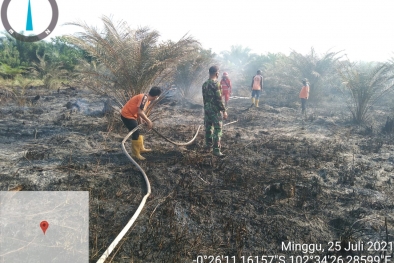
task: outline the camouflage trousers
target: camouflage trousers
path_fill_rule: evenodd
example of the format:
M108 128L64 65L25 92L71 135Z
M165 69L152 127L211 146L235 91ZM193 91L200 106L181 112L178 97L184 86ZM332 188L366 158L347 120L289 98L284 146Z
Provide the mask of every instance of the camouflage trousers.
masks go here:
M222 134L222 117L220 113L221 112L217 113L205 112L204 116L205 132L205 145L208 147L213 147L213 149L220 149L221 145L220 146L220 141Z

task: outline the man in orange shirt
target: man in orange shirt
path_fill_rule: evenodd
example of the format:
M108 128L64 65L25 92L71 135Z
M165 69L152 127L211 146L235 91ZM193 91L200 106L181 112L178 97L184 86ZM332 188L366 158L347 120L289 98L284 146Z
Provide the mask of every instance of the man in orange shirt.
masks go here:
M309 84L306 78L305 78L302 80L303 86L299 94L299 98L301 99L302 109L302 114L305 115L306 115L306 104L309 97Z
M256 74L253 78L251 86L252 90L252 105L253 107L253 103L256 107L259 107L259 100L260 94L263 88L263 79L262 72L261 70L257 70L257 76Z
M153 125L152 121L147 117L144 111L147 108L151 101L155 100L159 97L161 93L161 89L158 87L152 87L148 94L139 94L132 97L124 106L121 111L121 118L124 124L130 131L137 127L139 122L141 123L142 118L147 124L149 129L151 129ZM132 156L140 160L146 160L140 153L149 152L152 150L144 148L143 136L139 134L139 129L132 134Z

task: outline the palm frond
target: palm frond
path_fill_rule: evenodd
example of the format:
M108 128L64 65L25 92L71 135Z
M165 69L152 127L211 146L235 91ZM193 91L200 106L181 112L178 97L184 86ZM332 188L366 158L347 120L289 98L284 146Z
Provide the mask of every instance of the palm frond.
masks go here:
M139 93L145 92L153 85L159 85L170 81L174 74L176 65L183 61L191 51L195 50L199 43L193 38L186 35L177 42L169 41L158 43L160 35L156 30L151 30L147 27L143 27L136 29L131 29L127 23L122 20L115 24L111 17L103 16L102 19L104 26L101 31L95 27L89 26L85 23L79 22L68 23L68 24L80 27L83 31L67 38L71 43L86 51L92 56L99 67L92 67L88 65L78 73L85 76L89 76L90 81L95 84L91 88L112 97L120 107L132 96Z
M394 75L393 68L390 64L384 63L374 64L367 64L343 62L338 70L338 72L342 80L343 86L342 92L348 97L347 104L355 122L359 124L364 123L367 119L369 110L380 98L394 87Z

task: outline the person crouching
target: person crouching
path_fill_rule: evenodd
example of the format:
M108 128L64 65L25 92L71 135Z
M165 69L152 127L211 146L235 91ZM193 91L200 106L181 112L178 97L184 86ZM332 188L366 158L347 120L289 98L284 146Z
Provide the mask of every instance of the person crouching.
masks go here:
M150 102L155 100L159 97L161 93L161 89L158 87L152 87L148 94L139 94L132 97L124 106L121 111L121 118L124 124L128 129L130 131L137 127L141 120L145 121L150 130L153 126L152 121L146 116L145 111L148 106L149 106ZM146 160L140 153L149 152L152 150L150 149L146 149L144 146L143 136L139 134L139 128L132 134L132 156L140 160Z

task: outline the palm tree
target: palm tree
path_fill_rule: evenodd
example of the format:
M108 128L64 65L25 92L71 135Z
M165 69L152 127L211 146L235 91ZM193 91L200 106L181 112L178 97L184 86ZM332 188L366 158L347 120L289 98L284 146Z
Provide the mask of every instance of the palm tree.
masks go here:
M253 54L251 54L251 49L247 47L244 47L240 45L235 45L237 46L231 46L230 51L224 51L221 53L222 57L222 62L226 64L227 66L237 68L242 68L247 64L248 64Z
M348 97L347 106L353 117L354 122L358 124L364 123L368 118L368 112L378 99L391 90L394 86L394 73L392 64L384 63L379 63L375 64L371 63L350 63L349 61L341 62L338 72L343 82L342 91L344 95Z
M45 87L49 89L55 89L59 87L63 81L67 79L68 73L63 67L62 62L50 62L46 57L46 53L40 56L37 49L36 55L39 62L38 63L32 62L32 65L34 69L34 73L40 77L43 81ZM53 52L51 56L56 56L58 52Z
M169 41L158 43L159 37L159 33L146 27L134 30L129 27L126 22L122 21L115 25L110 17L103 16L102 19L104 26L103 33L96 28L80 22L69 23L67 24L77 26L85 30L74 36L67 36L67 40L71 43L84 50L95 59L96 67L90 65L80 72L85 76L89 75L93 77L98 85L91 88L101 93L107 94L115 100L119 106L123 106L131 96L148 90L151 85L158 85L170 81L176 71L176 66L198 47L199 43L191 37L185 36L177 42Z
M331 77L335 77L335 68L336 62L342 57L337 55L341 52L327 52L321 56L316 53L313 46L309 54L303 55L294 51L290 54L289 58L290 66L291 64L290 71L288 77L293 76L286 80L291 82L294 87L294 83L300 83L302 78L307 78L309 82L310 90L310 100L314 101L318 101L322 96L323 87L323 83L329 82Z
M221 56L220 60L221 64L221 71L230 71L230 77L234 87L239 87L243 85L247 74L247 67L250 62L254 60L257 56L256 54L252 53L250 48L241 46L240 44L235 46L231 46L230 51L225 51L221 52Z
M270 80L274 85L285 89L290 93L292 93L292 97L297 98L296 94L298 93L301 86L302 85L301 80L307 78L309 82L310 90L310 100L317 101L322 98L323 86L330 82L335 76L336 63L341 57L337 55L341 52L329 52L329 51L322 55L318 55L312 46L310 53L304 55L294 51L287 57L281 56L273 61L276 62L266 69L267 75L270 76Z
M266 53L268 54L264 54L252 56L250 61L249 62L246 66L245 71L245 77L244 81L245 85L249 88L251 84L252 79L256 74L257 70L261 70L263 74L264 78L264 86L266 86L267 80L270 81L270 79L274 77L270 74L266 74L276 67L277 62L284 57L286 56L280 53Z

